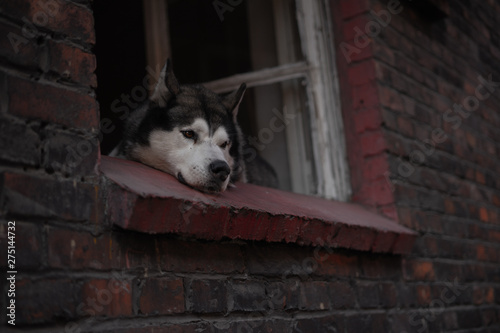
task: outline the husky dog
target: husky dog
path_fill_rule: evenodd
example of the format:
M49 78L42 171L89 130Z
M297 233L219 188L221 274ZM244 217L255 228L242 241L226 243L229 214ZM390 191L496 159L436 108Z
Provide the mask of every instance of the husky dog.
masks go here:
M205 193L217 193L225 191L228 185L237 181L250 182L266 186L277 187L277 177L272 167L263 160L247 145L236 119L239 106L247 86L243 83L235 92L220 96L200 85L180 85L174 75L170 61L167 60L151 98L133 111L125 122L123 139L110 155L135 160L173 175L182 183Z

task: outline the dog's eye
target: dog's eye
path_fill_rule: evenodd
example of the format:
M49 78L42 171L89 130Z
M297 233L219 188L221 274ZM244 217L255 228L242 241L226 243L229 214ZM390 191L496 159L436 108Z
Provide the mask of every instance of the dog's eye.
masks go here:
M190 130L183 130L185 131L181 131L181 132L184 136L185 137L189 139L195 139L196 134L195 133L194 131Z
M229 145L229 141L226 141L219 146L223 149L224 149Z

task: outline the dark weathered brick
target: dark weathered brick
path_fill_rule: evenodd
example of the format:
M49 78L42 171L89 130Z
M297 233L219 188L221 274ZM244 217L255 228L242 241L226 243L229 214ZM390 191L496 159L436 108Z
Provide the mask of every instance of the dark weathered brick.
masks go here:
M168 271L185 272L228 273L242 272L245 266L241 249L238 245L209 243L189 242L170 240L165 240L159 244L161 259L161 264L163 269Z
M235 281L231 283L230 289L232 301L232 311L264 311L270 307L270 302L266 294L265 284L255 281L248 281Z
M25 124L20 123L5 119L0 119L0 159L6 161L34 166L40 165L41 161L40 139L38 134Z
M228 309L228 287L226 281L212 280L193 280L189 286L190 290L190 305L189 309L196 313L225 313Z
M387 319L385 314L358 314L356 315L346 316L345 321L345 326L346 332L374 332L372 333L381 332L387 332L389 328Z
M32 216L56 218L60 218L68 220L81 221L87 220L90 216L94 202L96 189L91 185L86 183L76 183L70 180L58 180L49 178L34 176L27 174L3 173L3 197L5 208L10 214L26 216Z
M336 309L353 308L355 304L356 297L352 288L348 282L344 282L338 281L340 282L332 282L328 284L329 290L329 295L332 308Z
M298 319L295 324L292 332L295 333L320 332L330 333L331 332L344 332L345 327L344 324L344 317L339 315L340 316L335 316L319 317L303 319Z
M184 289L183 280L179 278L161 278L148 278L143 281L143 285L140 292L139 305L140 313L148 315L159 315L184 312L185 308Z
M300 289L300 284L299 280L293 279L289 279L282 282L273 282L268 284L266 288L266 293L269 299L269 305L273 311L285 309L284 310L299 309Z
M96 68L96 61L95 56L71 45L49 41L48 45L50 61L49 69L61 75L64 79L72 81L83 85L87 85L95 88L97 85L97 80L94 72Z
M253 246L248 249L248 269L251 274L279 276L283 278L294 276L304 276L309 275L308 271L304 268L302 264L311 258L314 258L312 251L305 252L296 247L292 248L280 245L269 245L261 247Z
M356 284L357 298L358 296L358 303L361 308L377 308L380 302L379 297L379 291L378 284L374 284L370 282L360 282Z
M435 280L435 275L433 262L428 261L424 260L404 260L404 274L406 279L411 280Z
M84 283L82 290L82 303L79 304L77 310L79 316L96 316L115 317L130 316L132 313L132 294L130 281L123 280L103 279L92 279Z
M0 249L7 254L7 250L11 243L13 242L15 252L13 256L15 259L15 268L22 270L37 270L42 268L43 264L42 259L43 249L41 244L42 240L42 229L38 226L32 223L27 223L19 221L15 221L15 228L14 230L7 228L13 225L6 223L9 221L2 221L0 224ZM5 267L7 266L7 255L0 257L0 266Z
M307 282L303 282L300 287L300 292L299 307L304 310L325 310L330 309L330 303L328 286L329 287L328 283L321 281L309 281Z
M50 133L44 142L43 149L44 151L43 166L48 172L58 171L70 176L81 175L95 175L95 165L98 158L99 150L99 141L94 136L82 136L65 133Z
M482 325L482 318L481 314L479 310L475 308L465 310L457 311L457 322L459 327L463 329L470 329L474 328L479 327Z
M115 328L107 330L101 330L98 332L107 333L190 333L207 332L211 332L208 323L186 323L182 324L162 325L163 326L156 325L144 327L122 328Z
M86 7L70 2L58 0L49 0L45 1L31 0L26 0L19 3L6 3L2 4L2 9L6 15L18 18L25 18L24 24L28 25L35 33L40 33L46 30L50 30L67 36L72 39L86 43L95 43L94 22L92 12Z
M54 322L63 319L66 321L76 318L78 305L81 300L81 293L82 287L81 283L76 280L68 279L58 279L48 278L43 280L33 281L26 279L21 279L16 282L16 302L17 306L16 319L16 325L38 324Z
M111 252L110 245L111 241L109 237L105 236L96 237L85 231L79 231L64 229L49 228L47 232L48 246L48 262L50 267L57 268L70 268L76 270L80 270L85 268L100 269L110 269L110 256Z
M46 122L58 124L71 128L91 129L95 129L99 126L98 119L98 104L94 97L87 94L79 93L62 87L58 87L51 85L17 78L9 77L8 82L9 105L7 110L10 114L29 119L38 119ZM27 90L31 93L26 95Z
M4 22L0 22L0 35L4 37L0 39L0 56L7 59L12 62L19 65L37 68L39 65L41 53L36 42L33 38L27 38L23 33L23 29L13 24L9 24Z

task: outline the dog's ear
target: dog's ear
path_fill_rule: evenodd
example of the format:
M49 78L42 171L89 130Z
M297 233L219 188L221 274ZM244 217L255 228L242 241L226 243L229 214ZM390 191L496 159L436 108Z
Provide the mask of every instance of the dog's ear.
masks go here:
M180 91L179 84L173 72L172 65L170 59L167 59L166 63L161 71L159 79L156 85L153 93L150 99L157 104L162 107L166 106L168 100L173 96L177 95Z
M242 83L238 90L237 90L226 95L222 97L222 101L225 107L229 110L230 110L233 116L234 121L236 122L236 119L238 111L239 106L246 90L246 84Z

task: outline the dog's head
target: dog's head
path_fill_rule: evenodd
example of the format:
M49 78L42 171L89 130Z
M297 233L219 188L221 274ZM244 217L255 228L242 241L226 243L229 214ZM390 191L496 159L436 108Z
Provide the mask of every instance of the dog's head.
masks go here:
M136 133L136 139L129 149L129 157L173 175L181 182L201 191L209 193L223 192L230 182L244 177L244 167L241 157L241 131L236 122L238 108L246 88L244 83L236 92L221 96L199 85L179 85L173 73L171 65L168 60L161 73L159 80L147 106L133 113L131 117L139 117L140 121L131 119L135 124L131 130Z

